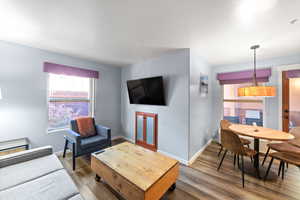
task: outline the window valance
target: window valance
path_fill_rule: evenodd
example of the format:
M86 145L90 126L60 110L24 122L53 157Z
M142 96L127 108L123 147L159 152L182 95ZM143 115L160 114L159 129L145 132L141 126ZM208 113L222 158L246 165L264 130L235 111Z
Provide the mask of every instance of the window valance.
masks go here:
M91 70L80 68L69 66L58 64L48 62L44 62L44 72L52 73L57 74L73 76L83 77L90 78L94 78L98 79L99 77L99 72L94 70Z
M247 70L243 71L233 72L219 73L217 74L217 78L222 85L227 84L236 84L253 82L253 70ZM271 68L267 68L263 69L258 69L256 72L257 81L260 82L268 82L271 75Z

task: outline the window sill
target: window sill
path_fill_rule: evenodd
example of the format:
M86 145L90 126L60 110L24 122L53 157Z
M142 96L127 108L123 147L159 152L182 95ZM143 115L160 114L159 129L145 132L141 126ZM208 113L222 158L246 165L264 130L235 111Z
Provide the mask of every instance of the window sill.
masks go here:
M61 128L61 129L47 130L47 134L56 134L61 133L61 132L70 130L70 128Z

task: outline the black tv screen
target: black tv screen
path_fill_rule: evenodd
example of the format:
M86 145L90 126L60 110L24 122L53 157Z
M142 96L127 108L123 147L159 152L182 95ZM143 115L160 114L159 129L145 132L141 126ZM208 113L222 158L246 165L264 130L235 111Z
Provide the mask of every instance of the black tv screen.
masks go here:
M127 81L127 86L129 95L130 103L131 104L137 104L158 105L166 105L165 102L164 93L163 80L162 76L158 76L160 77L154 77L142 79L135 80L131 80Z

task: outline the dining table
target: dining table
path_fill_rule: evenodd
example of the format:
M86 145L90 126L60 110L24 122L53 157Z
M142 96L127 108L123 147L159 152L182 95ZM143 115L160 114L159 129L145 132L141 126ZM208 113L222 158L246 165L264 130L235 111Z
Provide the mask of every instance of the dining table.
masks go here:
M272 141L289 141L294 139L295 138L292 134L278 130L263 127L259 126L249 125L237 124L233 124L229 126L230 130L239 135L254 138L254 149L257 153L254 157L254 168L256 172L256 177L261 178L260 174L261 174L259 161L260 145L260 140L262 139Z

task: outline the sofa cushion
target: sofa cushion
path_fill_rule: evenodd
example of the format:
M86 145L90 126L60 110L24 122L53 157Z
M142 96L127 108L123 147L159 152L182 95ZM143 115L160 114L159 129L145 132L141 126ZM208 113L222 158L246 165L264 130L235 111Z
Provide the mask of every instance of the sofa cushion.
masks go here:
M41 147L29 150L18 152L6 155L0 157L0 168L2 168L11 165L17 164L23 162L29 161L35 159L45 156L50 155L53 153L52 147L50 146L43 146L45 147Z
M0 191L0 199L7 200L60 200L69 199L76 196L78 193L77 189L75 185L65 170L62 169L49 174L30 181L10 188L6 190Z
M52 155L46 156L17 164L8 166L3 168L0 168L0 191L4 190L9 188L32 180L50 173L64 168L58 159L53 153Z
M107 139L106 137L99 135L95 135L97 136L94 136L82 139L81 142L81 146L83 149L99 145L104 144L106 143Z

